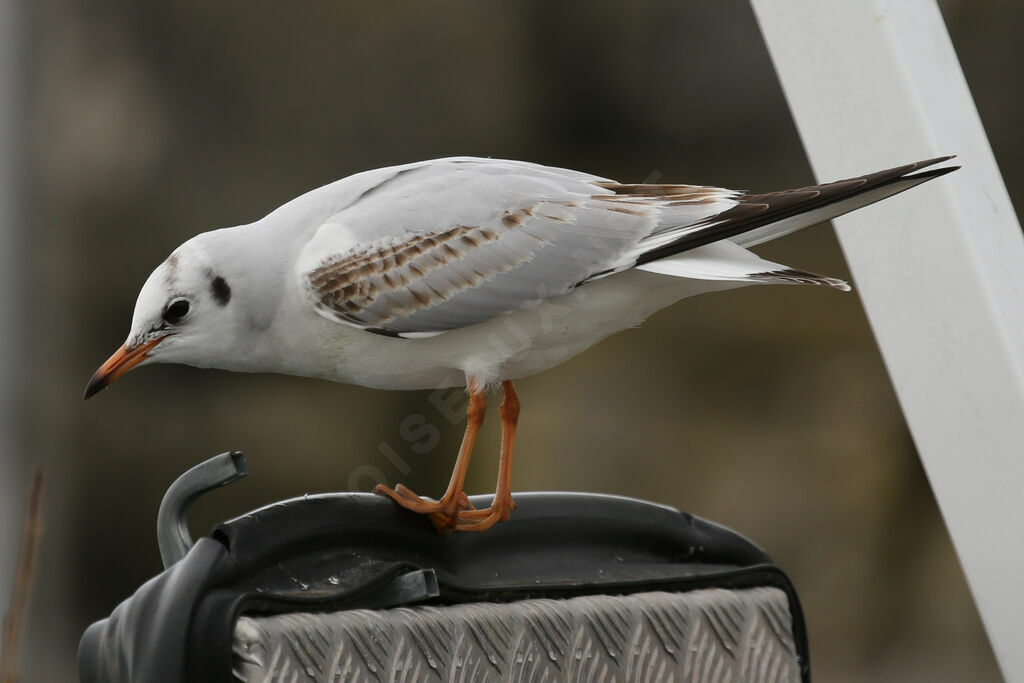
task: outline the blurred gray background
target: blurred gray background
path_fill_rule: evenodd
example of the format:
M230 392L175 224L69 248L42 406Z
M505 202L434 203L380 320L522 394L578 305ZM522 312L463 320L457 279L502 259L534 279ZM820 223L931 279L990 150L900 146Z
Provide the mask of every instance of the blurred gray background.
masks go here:
M234 3L36 0L24 15L23 253L17 258L21 323L4 332L26 351L17 380L24 461L47 466L46 524L23 657L24 681L73 680L79 634L160 569L153 529L161 493L181 471L218 452L240 448L248 455L252 476L199 502L192 519L194 532L259 505L305 493L371 487L378 477L436 495L443 489L462 431L426 392L385 392L304 379L153 366L130 374L88 404L80 396L91 373L124 341L138 287L176 245L199 231L253 221L299 193L356 171L419 159L459 154L517 158L586 170L630 183L656 179L770 191L814 182L749 6L745 0L581 2ZM523 405L514 488L590 490L652 499L723 523L757 540L794 579L807 613L814 673L818 681L997 681L995 663L857 297L817 288L752 288L683 302L553 370L518 383ZM1024 5L1014 0L946 0L943 11L1012 196L1024 197L1024 143L1021 136ZM826 225L760 249L770 258L825 274L849 276L830 228ZM493 490L498 433L493 409L468 478L471 493ZM441 441L429 450L403 439L405 420L436 426Z

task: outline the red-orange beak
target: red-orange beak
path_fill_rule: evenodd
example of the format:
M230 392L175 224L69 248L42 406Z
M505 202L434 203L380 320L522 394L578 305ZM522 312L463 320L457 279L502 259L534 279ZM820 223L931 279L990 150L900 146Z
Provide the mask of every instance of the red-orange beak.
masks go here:
M94 373L85 390L84 399L88 399L109 385L122 375L146 359L148 352L167 337L163 336L146 342L130 349L126 346L122 346Z

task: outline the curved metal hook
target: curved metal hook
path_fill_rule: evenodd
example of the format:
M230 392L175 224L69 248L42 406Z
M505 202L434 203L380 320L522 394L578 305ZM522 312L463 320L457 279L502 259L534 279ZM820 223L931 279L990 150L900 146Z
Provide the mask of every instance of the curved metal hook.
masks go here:
M169 567L185 556L193 544L187 525L187 512L196 499L208 491L226 485L247 475L248 471L243 452L238 451L219 454L190 469L176 479L165 493L159 508L157 523L157 538L162 562L165 569Z

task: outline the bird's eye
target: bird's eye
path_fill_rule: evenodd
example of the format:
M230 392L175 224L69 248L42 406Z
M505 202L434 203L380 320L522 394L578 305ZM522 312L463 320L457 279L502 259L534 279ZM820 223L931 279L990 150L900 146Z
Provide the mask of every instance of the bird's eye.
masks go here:
M190 307L188 300L184 299L177 299L169 304L166 308L162 316L165 321L170 324L176 324L189 313Z

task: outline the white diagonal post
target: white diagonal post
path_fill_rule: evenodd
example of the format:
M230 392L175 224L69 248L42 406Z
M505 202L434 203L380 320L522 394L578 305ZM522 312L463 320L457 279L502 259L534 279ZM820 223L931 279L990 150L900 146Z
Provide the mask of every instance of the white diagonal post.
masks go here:
M948 527L1005 678L1024 682L1022 635L1024 551L1024 239L935 0L860 0L856 2L822 2L818 0L751 0L811 163L820 181L832 180L944 154L957 154L961 170L906 193L837 220L838 234L915 442Z

